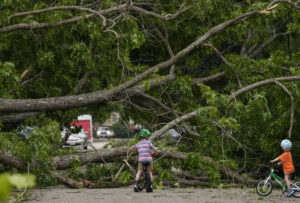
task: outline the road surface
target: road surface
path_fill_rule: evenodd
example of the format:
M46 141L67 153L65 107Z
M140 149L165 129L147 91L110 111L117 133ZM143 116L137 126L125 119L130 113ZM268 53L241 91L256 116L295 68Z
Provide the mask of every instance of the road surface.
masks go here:
M133 186L129 187L108 189L69 189L65 188L47 189L34 189L32 192L30 203L48 203L52 202L59 203L132 203L181 203L185 202L190 203L230 203L252 203L259 202L257 203L276 202L300 202L300 199L294 198L285 198L279 190L274 190L268 197L261 197L257 195L254 188L240 189L209 189L187 188L180 188L161 190L156 190L152 193L141 192L137 193L133 193Z

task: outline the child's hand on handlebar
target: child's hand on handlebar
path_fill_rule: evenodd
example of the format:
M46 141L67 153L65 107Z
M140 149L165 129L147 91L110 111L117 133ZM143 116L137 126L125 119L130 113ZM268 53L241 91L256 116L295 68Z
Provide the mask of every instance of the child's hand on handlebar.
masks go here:
M281 162L279 162L274 165L279 166L281 165ZM273 164L274 164L274 160L271 160L270 163Z

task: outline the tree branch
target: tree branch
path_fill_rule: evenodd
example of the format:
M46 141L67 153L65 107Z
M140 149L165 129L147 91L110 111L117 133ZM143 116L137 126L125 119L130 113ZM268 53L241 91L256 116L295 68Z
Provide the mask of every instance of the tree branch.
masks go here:
M286 3L287 3L293 6L294 8L299 9L300 9L300 8L297 4L297 2L292 2L288 0L275 0L271 2L268 6L268 8L272 7L275 3L281 3L279 2Z
M274 83L275 83L281 87L285 93L289 95L290 96L291 104L290 122L290 127L288 133L288 137L291 138L291 133L293 128L294 116L294 98L292 94L288 89L288 88L281 83L274 79Z
M117 148L99 150L97 154L97 152L89 152L81 154L77 154L58 156L53 158L53 164L54 168L59 169L66 169L71 167L74 158L79 159L80 165L84 165L88 163L103 163L102 157L103 158L111 162L115 159L117 160L127 155L129 148L127 147L119 147ZM226 174L233 179L235 179L239 182L246 184L248 184L249 179L242 176L232 170L226 166L220 164L211 158L212 157L202 156L205 160L212 163L217 165L222 173ZM6 151L1 151L0 156L0 162L12 167L25 171L27 168L27 164L25 164L21 161L16 158ZM189 153L180 152L169 150L157 150L158 156L164 156L164 158L172 159L185 160ZM36 164L30 164L31 167L40 167Z
M198 85L200 83L206 83L221 80L219 79L225 76L225 72L219 72L221 73L217 73L213 75L202 78L195 78L194 81L193 79L194 85Z
M252 36L251 30L249 28L247 31L247 37L245 41L242 46L240 53L241 55L246 56L247 56L246 47L246 45L250 40Z
M293 128L294 118L294 98L292 94L288 89L286 86L279 82L275 79L272 80L274 80L273 82L279 86L286 94L290 96L291 104L290 122L290 127L288 132L288 136L289 138L291 137L291 133ZM266 77L271 78L269 77L265 74L261 72L258 72L261 74L265 76Z
M182 122L182 124L185 129L188 133L189 134L193 136L200 137L200 135L196 132L192 131L188 125L184 122ZM179 115L174 109L170 108L169 109L173 114L176 119L177 117L178 119ZM172 107L173 105L173 103L170 95L167 91L166 93L167 95L171 104ZM181 103L177 104L180 105L180 104Z
M14 14L10 16L9 17L10 20L14 18L19 17L30 15L40 14L42 13L55 11L60 10L72 10L83 11L91 13L95 15L96 16L100 17L103 21L103 26L106 26L106 19L102 14L103 11L97 11L92 9L79 6L60 6L58 7L52 7L45 9L30 11L18 13Z
M52 175L51 176L55 178L60 182L70 187L71 188L81 188L83 187L83 183L76 181L68 177L60 172L56 171L50 171L48 172Z
M166 21L174 19L180 15L181 14L191 9L193 7L191 6L185 9L186 2L184 1L180 6L179 10L177 10L175 14L168 14L164 16L161 15L144 9L136 6L132 6L130 9L144 15L148 15L156 18L162 20Z
M157 131L156 131L151 135L150 140L154 141L154 140L158 139L161 135L179 123L183 122L197 116L198 115L198 111L197 110L192 112L191 112L184 115L175 119L168 123Z
M79 16L69 19L57 22L52 24L42 23L32 24L28 24L22 23L8 26L1 28L0 29L0 33L5 33L17 30L31 30L40 29L53 28L62 26L78 22L79 21L85 19L91 19L97 17L97 15L95 14L88 14L90 15L83 16ZM126 5L124 4L109 8L105 10L102 10L98 12L97 11L98 15L102 15L104 16L111 13L116 11L120 11L124 10ZM49 11L47 9L44 9L35 11L34 12L44 11L47 12ZM61 8L59 7L53 7L51 8L48 9L57 8ZM24 13L28 13L29 12L25 12L22 14L25 15ZM14 14L17 15L19 14Z
M75 87L75 94L78 94L82 92L82 89L86 83L90 75L89 71L88 73L87 71L83 76L78 82Z
M275 80L279 82L283 82L296 81L300 80L300 76L289 76L291 77L287 77L275 78L266 80L255 83L238 90L230 95L230 100L232 100L239 96L240 95L252 90L256 88L260 87L274 83L274 79Z
M98 103L110 101L114 96L147 77L151 75L154 71L168 67L173 64L174 64L193 50L204 43L204 41L225 29L236 24L242 20L251 16L256 15L262 13L259 11L254 11L242 15L234 19L227 21L216 26L207 31L205 34L195 41L179 52L173 57L166 61L160 63L150 68L146 71L138 75L132 79L109 90L105 90L73 96L52 97L48 98L38 99L0 99L0 112L17 112L44 111L48 111L78 107Z
M209 44L205 44L201 45L204 46L212 48L217 54L221 59L231 70L234 74L238 83L241 89L242 86L239 78L237 73L230 63L225 59L225 58L213 45Z
M155 29L155 30L159 36L165 44L166 47L171 58L174 57L174 53L170 45L169 41L168 32L167 28L165 24L163 24L163 27L165 32L165 36L163 36L161 32L160 32L158 28ZM175 69L175 65L173 64L170 69L170 75L174 74Z
M260 52L274 41L277 37L286 35L290 33L291 32L286 32L284 33L280 33L274 34L272 38L268 41L261 44L260 45L258 48L254 47L257 49L251 50L249 51L247 55L248 55L249 58L253 58L257 56ZM258 43L257 44L258 46Z
M23 113L11 115L4 115L0 116L0 121L2 121L2 123L16 123L21 122L28 118L28 117L37 116L41 114L43 112L29 112L27 113ZM125 98L133 97L137 94L141 92L145 92L146 90L143 84L141 84L130 88L119 94L113 99L116 100L121 100ZM161 86L168 82L175 80L177 78L173 75L168 75L161 79L153 79L149 81L149 89L153 89ZM203 78L198 78L194 79L194 85L196 85L199 83L205 83L218 80L223 77L224 77L224 72L222 72L217 74Z
M159 105L164 109L173 114L175 118L178 118L179 117L178 113L174 110L170 108L164 104L158 99L142 92L138 93L140 94L144 97L148 99L153 101ZM201 136L198 133L194 132L191 130L190 129L188 125L184 122L182 122L183 127L187 130L188 133L194 136Z
M30 117L35 117L41 114L41 112L30 112L26 113L22 113L11 115L2 115L0 116L0 120L3 124L10 123L16 123L21 122Z
M143 15L148 15L159 19L168 21L173 19L185 12L191 8L183 9L185 4L185 3L181 5L178 11L174 14L168 14L165 16L160 15L156 13L140 8L136 6L132 6L128 7L127 3L119 5L107 9L98 11L88 8L77 6L66 6L52 7L45 9L38 10L19 13L14 14L9 17L10 19L23 16L55 11L60 10L75 10L88 12L93 13L85 16L79 16L69 19L61 21L51 24L44 23L30 24L23 23L7 26L0 29L0 33L5 33L17 30L29 30L42 29L53 28L63 26L69 24L75 23L81 20L94 18L98 16L98 17L102 18L103 22L103 26L106 26L106 20L105 15L118 11L120 12L129 9L137 12Z
M43 73L43 71L40 72L31 78L26 80L21 80L20 87L24 87L28 84L34 80L39 77L42 77ZM8 91L8 93L12 93L16 91L16 89L12 89Z

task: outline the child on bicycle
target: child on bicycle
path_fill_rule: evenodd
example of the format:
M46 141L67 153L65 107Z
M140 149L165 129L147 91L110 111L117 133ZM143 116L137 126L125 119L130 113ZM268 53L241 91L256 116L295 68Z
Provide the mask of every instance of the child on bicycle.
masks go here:
M151 181L151 190L152 188L153 177L152 173L153 169L152 160L152 155L151 150L155 151L154 152L153 155L157 154L156 153L156 150L154 146L148 139L148 138L150 135L151 134L149 130L145 129L142 129L139 133L139 137L141 137L141 141L132 147L131 146L131 150L136 149L138 150L139 157L138 170L137 174L136 175L134 190L135 192L139 192L138 184L139 182L140 177L143 171L143 163L145 162L150 164L147 167L147 171L149 172Z
M290 188L291 184L291 179L290 181L291 175L294 171L294 167L292 159L292 155L290 151L292 146L291 140L285 139L281 141L281 148L285 152L273 160L269 161L272 163L280 161L278 164L278 165L281 163L283 165L284 177L288 190L286 197L288 197L292 195L295 191L294 190Z

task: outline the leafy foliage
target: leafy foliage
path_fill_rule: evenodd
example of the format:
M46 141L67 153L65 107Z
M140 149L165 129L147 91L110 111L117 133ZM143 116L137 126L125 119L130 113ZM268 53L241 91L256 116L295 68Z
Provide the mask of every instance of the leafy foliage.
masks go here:
M125 171L121 172L119 177L117 178L124 184L125 184L129 182L134 178L136 178L128 171Z
M287 138L290 122L290 97L276 84L259 87L230 101L230 94L241 88L266 79L300 75L300 44L299 40L300 28L300 19L299 10L283 2L266 15L258 15L252 16L214 35L204 42L211 44L224 56L222 60L211 47L199 47L176 62L174 73L177 79L158 85L170 73L170 69L159 70L157 67L153 74L138 84L149 95L153 96L172 110L167 110L153 101L149 100L137 95L131 95L117 104L113 102L92 105L69 110L63 110L48 112L37 118L28 120L26 126L38 126L29 135L28 139L16 134L16 125L0 124L0 149L10 150L12 154L27 164L36 159L42 167L33 171L37 176L37 184L44 185L56 183L46 172L52 169L51 157L73 153L77 150L60 149L60 127L83 113L91 113L94 120L104 121L109 113L116 109L121 112L125 120L130 118L153 131L158 129L175 118L174 112L180 115L197 110L198 117L185 122L201 136L188 135L180 123L174 127L181 133L182 138L175 149L173 141L164 140L157 146L170 147L177 150L191 153L184 164L162 159L155 166L161 179L172 180L172 166L189 170L195 174L203 169L213 181L218 182L220 175L216 166L208 163L201 155L209 156L218 162L237 170L243 167L244 172L254 172L260 163L265 162L281 153L279 144L282 139ZM136 12L112 13L107 16L109 24L113 18L116 22L104 28L102 18L83 19L75 23L54 28L34 30L19 30L0 34L0 98L31 99L64 96L109 89L129 80L153 66L169 59L170 55L168 48L160 38L157 31L168 38L169 47L175 55L206 33L211 28L248 12L266 9L270 1L241 0L236 2L229 0L188 0L185 8L193 7L172 20L162 21L152 16L140 14ZM123 1L106 0L101 2L68 0L54 1L37 0L33 1L5 0L0 2L0 29L7 26L23 23L33 24L42 23L51 24L80 16L87 16L88 12L73 10L61 10L13 18L8 17L16 13L58 6L79 5L97 10L110 8ZM294 96L295 111L292 135L294 164L298 167L300 158L299 137L299 86L297 81L283 83ZM176 12L183 1L161 0L136 0L136 5L165 16ZM118 163L113 164L111 169L88 164L86 173L80 172L79 161L75 159L69 176L78 179L86 177L94 181L117 170ZM217 81L213 80L195 85L199 78L207 77L223 72L225 76ZM119 122L113 127L116 133L122 137L128 137L128 129ZM115 142L109 146L131 146L138 141L134 140L129 143ZM119 175L125 183L131 178L130 173L126 170ZM155 79L156 88L151 88L151 79ZM81 81L85 81L81 88L77 88ZM5 168L0 171L12 170Z
M195 175L201 171L202 170L203 170L207 173L206 175L210 178L211 178L212 183L219 183L220 179L220 174L217 165L216 165L209 161L204 159L200 154L192 153L190 153L186 159L184 163L184 169L189 170Z
M5 201L9 195L13 187L18 189L27 188L27 187L30 188L35 186L35 176L26 174L15 174L11 175L7 173L5 173L0 175L0 186L1 184L0 193L0 201Z
M130 131L127 126L123 125L125 124L123 123L120 120L119 122L115 124L112 127L113 132L114 130L115 136L122 138L126 138L130 137Z

